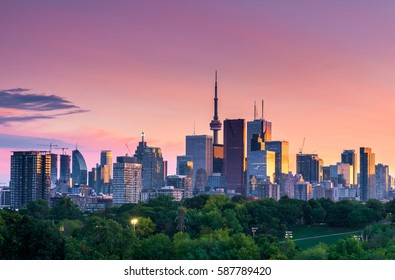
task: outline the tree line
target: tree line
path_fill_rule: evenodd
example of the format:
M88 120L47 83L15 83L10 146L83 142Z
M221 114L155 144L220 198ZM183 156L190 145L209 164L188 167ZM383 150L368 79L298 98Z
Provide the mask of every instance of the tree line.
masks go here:
M248 201L243 196L236 196L231 199L223 195L201 195L179 202L173 201L171 197L164 196L142 203L111 207L99 212L83 213L75 206L69 198L64 198L50 208L44 200L33 201L18 212L7 209L0 210L0 259L196 259L385 259L395 259L395 233L393 213L395 213L395 200L384 204L376 200L369 200L365 203L345 200L336 202L326 199L303 201L283 197L278 201L271 199ZM293 241L288 239L283 242L284 232L299 226L309 226L316 224L325 224L331 227L354 228L365 228L363 240L358 240L351 236L340 240L331 245L323 244L304 250L297 247ZM138 219L135 225L131 224L131 218Z

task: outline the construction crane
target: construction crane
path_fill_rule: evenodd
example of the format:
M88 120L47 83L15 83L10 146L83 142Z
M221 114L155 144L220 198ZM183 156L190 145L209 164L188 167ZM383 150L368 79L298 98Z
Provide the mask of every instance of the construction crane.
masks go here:
M125 143L125 145L130 155L131 157L132 155L131 151L127 143Z
M68 150L70 148L66 147L59 147L54 149L59 149L60 150L61 149L62 150L62 154L65 155L65 150Z
M49 145L41 144L36 145L39 146L44 146L49 147L49 153L52 153L52 147L56 147L59 145L53 144L52 141Z
M302 145L299 150L299 154L302 154L303 152L303 150L305 142L305 136L302 143Z

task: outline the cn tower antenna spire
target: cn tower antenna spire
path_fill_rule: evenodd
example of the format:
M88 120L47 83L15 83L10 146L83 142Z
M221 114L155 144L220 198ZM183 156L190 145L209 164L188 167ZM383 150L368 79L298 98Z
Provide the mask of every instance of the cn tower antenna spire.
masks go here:
M217 69L215 72L215 87L214 92L215 90L214 99L214 114L213 119L210 124L210 128L213 132L213 142L214 144L218 144L218 131L221 130L222 126L218 116L218 95L217 76Z

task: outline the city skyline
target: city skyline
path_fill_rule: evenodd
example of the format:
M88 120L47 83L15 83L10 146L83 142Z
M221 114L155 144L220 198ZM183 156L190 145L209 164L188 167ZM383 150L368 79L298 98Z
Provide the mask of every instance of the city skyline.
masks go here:
M202 1L195 4L182 1L142 3L118 1L119 5L103 2L93 5L91 1L70 1L66 3L18 1L0 3L0 31L4 38L0 45L0 97L0 181L8 184L11 150L44 150L36 145L53 143L69 148L68 155L77 143L86 160L88 171L99 162L101 150L112 150L114 156L126 155L125 142L133 149L138 145L140 134L144 130L149 145L161 148L164 159L169 161L169 174L175 174L176 156L185 154L185 135L192 135L195 129L197 135L212 135L209 125L213 115L214 73L218 69L219 120L242 118L250 122L254 117L253 102L265 99L265 116L273 125L273 140L289 141L290 169L295 172L296 155L306 136L305 153L317 153L327 166L341 161L342 150L370 147L376 155L376 163L381 163L395 167L395 154L392 139L395 133L391 126L391 117L395 112L394 106L389 101L395 88L393 77L395 62L393 51L395 40L389 28L395 23L395 4L386 1L349 3L335 1L330 4L286 1L280 4L269 1L248 1L241 5L235 1ZM221 130L219 140L223 139Z

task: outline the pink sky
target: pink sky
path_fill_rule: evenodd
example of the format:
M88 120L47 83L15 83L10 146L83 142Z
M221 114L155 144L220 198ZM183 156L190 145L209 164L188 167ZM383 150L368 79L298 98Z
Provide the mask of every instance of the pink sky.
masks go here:
M26 122L13 122L0 126L0 134L58 139L70 144L70 149L77 141L90 169L98 162L100 149L112 149L115 156L127 153L125 142L134 152L141 131L145 131L148 144L161 147L165 160L169 161L170 173L175 173L175 157L185 153L185 135L192 133L194 120L197 134L211 134L209 126L213 113L212 109L214 82L214 71L218 68L219 88L219 116L222 121L227 118L253 118L253 100L265 99L267 117L273 124L274 139L290 141L291 167L294 171L295 154L306 136L305 152L317 152L323 159L325 165L337 163L343 149L357 149L361 146L370 146L376 154L376 162L395 166L393 115L395 111L392 100L395 89L395 3L388 1L335 1L326 4L320 1L62 1L47 1L36 3L29 1L0 1L0 91L15 88L28 88L33 93L53 94L62 97L88 112ZM0 182L8 181L10 150L14 149L0 140ZM10 108L0 108L0 117L27 113Z

